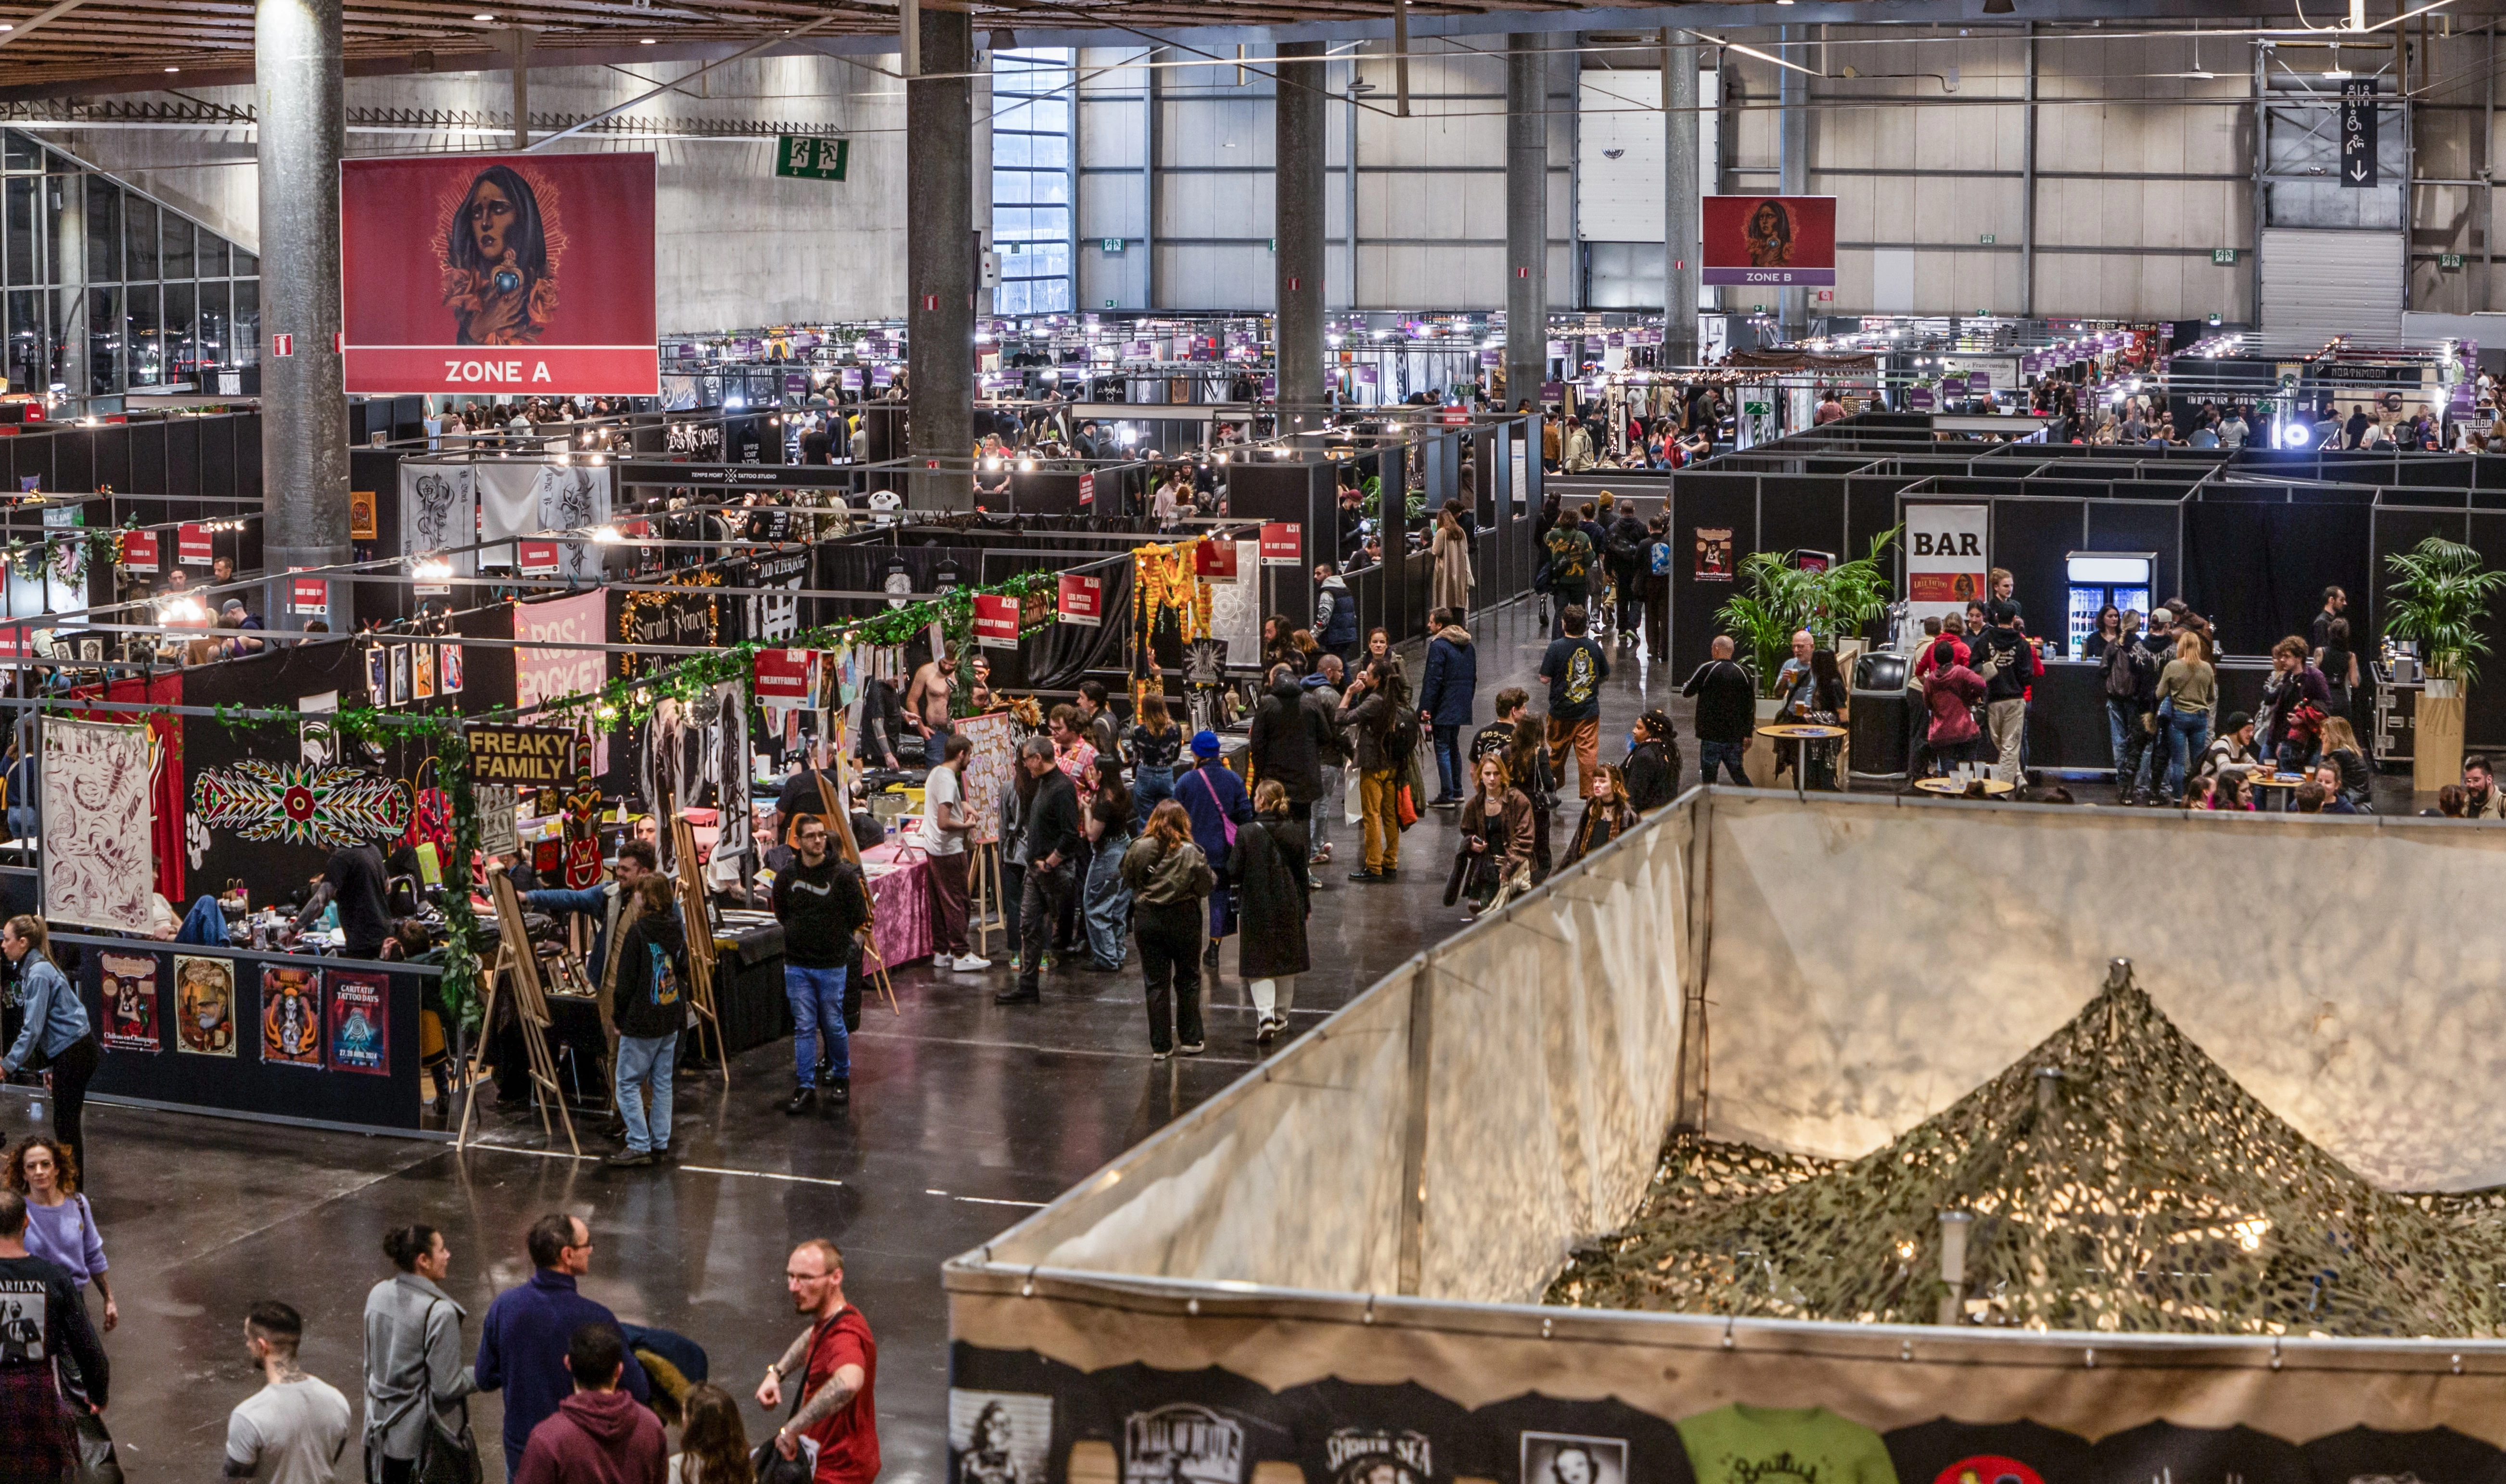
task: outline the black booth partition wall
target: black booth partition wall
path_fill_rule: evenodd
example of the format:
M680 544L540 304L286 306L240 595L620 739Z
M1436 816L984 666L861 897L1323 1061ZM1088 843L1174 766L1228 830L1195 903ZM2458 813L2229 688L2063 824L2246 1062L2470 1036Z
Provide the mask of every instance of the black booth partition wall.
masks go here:
M55 933L55 953L78 956L70 972L105 1047L89 1091L99 1096L310 1122L414 1131L421 1125L419 1009L441 972L433 968ZM224 998L224 1023L203 1027ZM146 1020L132 1012L154 992ZM109 967L115 975L111 1004L104 979Z
M262 497L261 418L256 411L117 422L8 425L0 442L0 490L77 493L111 487L117 494L116 523L127 515L143 524L219 518L236 513L226 502L242 501L257 510Z

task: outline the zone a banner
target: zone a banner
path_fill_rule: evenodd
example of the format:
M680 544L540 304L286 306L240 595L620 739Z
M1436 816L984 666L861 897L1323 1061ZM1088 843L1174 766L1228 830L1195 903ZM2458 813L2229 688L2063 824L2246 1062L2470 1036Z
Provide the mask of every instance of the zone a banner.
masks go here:
M1768 287L1829 286L1836 284L1836 197L1828 196L1709 195L1702 198L1701 236L1701 282L1710 285L1742 285Z
M341 166L344 389L352 394L659 395L655 270L655 155L637 153L432 157L347 160Z

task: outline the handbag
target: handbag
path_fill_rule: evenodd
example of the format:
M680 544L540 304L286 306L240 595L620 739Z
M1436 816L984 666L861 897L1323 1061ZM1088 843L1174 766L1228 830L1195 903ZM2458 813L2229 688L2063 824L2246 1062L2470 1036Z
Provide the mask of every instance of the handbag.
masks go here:
M803 1437L794 1457L786 1460L775 1446L774 1434L770 1434L751 1452L751 1468L756 1484L811 1484L815 1471L815 1440ZM798 1415L806 1398L806 1389L804 1384L795 1387L787 1423ZM814 1327L810 1342L814 1349L817 1337ZM802 1380L806 1384L806 1360L802 1368Z
M75 1417L76 1460L68 1477L75 1484L124 1484L125 1474L119 1463L114 1443L102 1418L91 1411L81 1410Z
M1344 820L1348 826L1355 827L1363 823L1364 815L1360 781L1362 773L1353 761L1344 765Z
M430 1409L412 1477L415 1484L483 1484L483 1466L464 1402L458 1433L446 1430Z
M1398 785L1396 795L1396 812L1399 828L1405 830L1414 825L1419 817L1415 795L1409 781L1405 777Z

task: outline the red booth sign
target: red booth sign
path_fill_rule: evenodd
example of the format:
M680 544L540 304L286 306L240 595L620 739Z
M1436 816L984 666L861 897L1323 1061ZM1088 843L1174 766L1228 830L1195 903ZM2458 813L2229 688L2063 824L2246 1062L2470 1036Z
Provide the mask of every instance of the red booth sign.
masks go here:
M805 705L811 699L810 674L812 651L793 649L759 650L754 659L754 691L758 700L765 704Z
M1302 527L1294 522L1264 523L1261 529L1261 562L1266 567L1294 567L1302 564Z
M1059 579L1057 613L1060 621L1083 626L1101 626L1103 619L1102 578L1064 573Z
M177 548L179 564L189 566L208 566L212 564L213 554L210 535L200 524L186 523L179 526L177 536Z
M1020 602L1015 596L978 594L973 597L974 630L978 646L987 648L1016 649L1019 641Z
M328 611L327 579L300 578L291 579L290 610L293 614L325 617Z
M1195 549L1195 570L1197 576L1213 580L1232 582L1236 579L1238 566L1235 543L1232 538L1214 538L1201 541Z
M1092 505L1095 491L1095 476L1092 473L1082 475L1078 482L1078 504L1084 507Z
M518 544L518 567L520 576L550 576L559 571L559 545L553 541L520 540Z
M124 564L127 570L135 574L155 575L161 570L161 549L159 534L153 531L132 530L125 534L123 541Z

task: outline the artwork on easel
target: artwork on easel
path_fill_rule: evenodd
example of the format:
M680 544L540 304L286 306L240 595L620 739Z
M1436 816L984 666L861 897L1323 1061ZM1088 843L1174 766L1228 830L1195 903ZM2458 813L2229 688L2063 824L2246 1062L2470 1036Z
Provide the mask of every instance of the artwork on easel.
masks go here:
M971 744L961 774L962 805L970 826L967 840L976 845L997 844L1000 837L1000 808L1002 798L1012 784L1016 741L1009 713L1002 711L960 719L956 728Z

